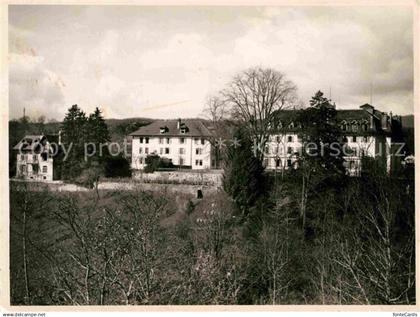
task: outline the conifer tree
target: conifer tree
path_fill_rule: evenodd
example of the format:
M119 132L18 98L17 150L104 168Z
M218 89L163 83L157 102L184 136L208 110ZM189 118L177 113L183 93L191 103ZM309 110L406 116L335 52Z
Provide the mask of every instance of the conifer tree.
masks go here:
M255 204L262 193L264 193L264 178L263 173L264 169L261 160L254 155L252 147L253 145L249 136L245 129L239 128L235 134L235 139L238 140L238 144L229 147L227 153L227 159L224 168L224 178L223 182L224 190L231 196L242 215L246 215L251 207Z
M109 157L108 147L103 145L107 144L111 140L107 124L106 123L99 108L97 106L95 110L92 114L90 114L87 120L86 133L88 140L89 144L94 144L95 151L93 157L96 161L103 162ZM88 151L92 151L91 149Z
M306 159L312 160L312 165L316 164L319 169L329 173L344 173L341 132L336 119L337 112L334 105L331 104L330 100L325 97L320 90L310 99L310 107L304 110L301 115L299 120L303 125L306 145L310 143L316 152L308 153L304 151L303 154L307 154Z
M84 151L84 144L86 141L86 127L87 119L85 114L77 105L73 105L68 111L62 123L62 142L65 148L68 152L67 158L63 161L63 178L70 179L78 176L81 172L83 167Z
M320 90L310 99L310 107L302 111L299 116L298 120L302 127L303 148L299 163L299 171L301 175L302 182L299 206L302 225L306 235L312 231L314 225L308 224L309 218L316 218L316 215L307 214L307 207L311 202L311 198L315 195L320 195L325 187L329 184L334 188L343 180L342 177L345 173L343 153L343 145L341 132L337 123L335 106L331 104L330 100L325 97Z
M91 114L89 116L87 123L88 123L87 127L88 129L89 141L94 143L96 144L109 142L110 140L110 136L109 132L108 127L102 115L102 113L98 107L96 107L95 111Z

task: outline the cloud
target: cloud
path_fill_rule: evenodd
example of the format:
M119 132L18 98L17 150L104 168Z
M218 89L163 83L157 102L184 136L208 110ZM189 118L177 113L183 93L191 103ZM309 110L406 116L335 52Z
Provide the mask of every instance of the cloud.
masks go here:
M375 106L385 111L391 110L403 114L413 112L413 92L412 19L410 10L397 7L388 8L372 7L332 7L312 8L306 7L216 8L179 8L172 10L161 8L130 8L92 7L67 10L57 7L34 11L29 8L12 7L10 21L9 48L14 60L10 67L11 90L11 116L19 116L25 103L40 113L53 108L46 114L61 120L67 108L76 102L88 113L97 106L102 107L108 117L148 116L153 117L192 117L201 114L206 96L222 88L236 72L252 66L272 67L281 71L298 86L301 99L306 102L319 88L328 94L331 87L333 100L342 108L354 108L370 100L370 84L373 88Z
M301 98L307 102L314 92L320 89L327 93L331 89L336 100L342 108L353 108L369 100L371 82L375 88L376 100L381 101L377 106L388 111L397 104L389 98L392 94L403 98L396 108L402 113L409 113L413 111L413 101L410 97L413 90L413 70L411 25L408 11L404 14L397 10L395 15L389 11L373 10L368 15L364 10L359 17L353 10L315 9L277 9L268 8L263 11L263 18L249 20L252 26L246 34L235 40L235 46L232 56L241 56L241 60L250 65L254 64L275 68L281 70L298 85ZM400 19L403 19L405 27L401 27ZM384 20L388 20L388 25L382 25ZM399 25L396 29L390 25Z
M203 38L199 35L194 33L177 33L170 37L165 45L155 49L139 50L138 54L124 54L127 49L120 37L114 30L102 33L96 45L87 50L80 48L76 50L72 56L70 83L77 80L79 84L69 87L69 95L73 96L74 102L83 102L84 109L89 112L96 106L104 108L106 113L111 116L122 117L143 115L156 117L168 115L168 108L170 104L183 116L194 116L198 106L201 111L202 103L188 103L189 100L199 100L208 92L209 80L209 66L213 59L213 53L207 48ZM76 89L81 85L92 88L88 91ZM133 40L141 40L139 37ZM155 105L156 111L152 110ZM136 35L140 36L137 31Z
M47 115L52 118L61 116L64 110L64 98L62 90L64 84L58 75L44 67L44 58L30 55L16 54L9 54L9 91L10 117L21 117L24 107L26 110L26 114L34 118L36 118L42 115Z

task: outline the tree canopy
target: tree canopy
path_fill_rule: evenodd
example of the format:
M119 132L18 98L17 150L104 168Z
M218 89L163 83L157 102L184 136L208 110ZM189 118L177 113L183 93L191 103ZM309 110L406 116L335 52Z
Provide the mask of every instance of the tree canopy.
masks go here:
M296 93L297 89L295 84L286 78L284 74L276 70L269 68L256 67L248 69L235 75L225 89L221 91L221 95L232 118L241 121L246 128L251 139L258 145L257 155L261 160L263 156L263 150L268 139L270 130L270 125L274 118L276 112L282 109L286 109L296 104L297 100Z

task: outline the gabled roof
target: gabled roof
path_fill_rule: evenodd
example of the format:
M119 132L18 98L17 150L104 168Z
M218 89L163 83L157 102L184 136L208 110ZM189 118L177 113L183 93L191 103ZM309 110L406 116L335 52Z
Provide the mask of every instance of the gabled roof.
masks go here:
M183 125L188 128L185 133L181 133L181 130L177 128L178 120L173 119L171 120L158 120L151 123L149 125L140 127L138 130L130 134L132 136L184 136L205 137L209 137L212 135L208 128L204 124L201 119L189 119L181 120L181 129ZM165 127L167 128L165 133L160 133L161 128Z
M12 148L15 150L28 151L32 151L36 150L37 145L42 144L41 142L42 142L45 137L44 135L26 135L25 137L20 140L18 144L17 144Z
M13 150L25 151L32 152L39 150L39 145L45 145L47 141L49 143L53 142L58 144L58 135L27 135L21 139L13 148Z

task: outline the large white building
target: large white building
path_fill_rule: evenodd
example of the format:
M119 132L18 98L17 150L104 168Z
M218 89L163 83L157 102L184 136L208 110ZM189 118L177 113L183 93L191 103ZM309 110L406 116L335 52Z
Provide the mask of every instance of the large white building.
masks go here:
M141 127L136 131L130 134L132 138L132 146L131 167L134 169L143 169L146 165L145 160L148 155L154 154L171 161L176 166L184 168L199 169L210 169L212 165L212 146L210 141L211 133L201 120L197 119L189 119L183 120L180 119L176 120L158 120L146 126Z
M16 177L24 179L40 181L51 181L56 178L54 157L57 153L60 141L58 135L27 135L13 148L16 152Z
M213 135L200 119L178 120L159 120L141 128L131 134L132 138L132 161L131 165L133 169L144 169L146 156L156 154L171 161L176 166L194 169L212 169L216 164L210 139ZM383 160L388 172L391 168L391 140L392 120L398 118L377 110L369 104L364 104L359 109L345 110L337 110L337 120L342 132L343 141L345 145L345 167L349 175L359 175L361 170L361 158L365 156ZM286 169L297 167L297 163L302 150L303 143L302 138L303 132L301 124L297 119L301 110L282 110L277 113L277 118L264 151L264 164L267 170Z
M392 116L377 110L369 104L365 104L354 110L337 110L337 117L345 144L345 165L347 172L351 175L359 175L361 168L361 157L366 156L378 159L383 159L389 173L391 166L391 126ZM302 128L300 122L296 121L299 110L282 110L278 114L277 126L271 134L265 150L265 154L264 163L267 169L286 169L295 167L302 148Z

